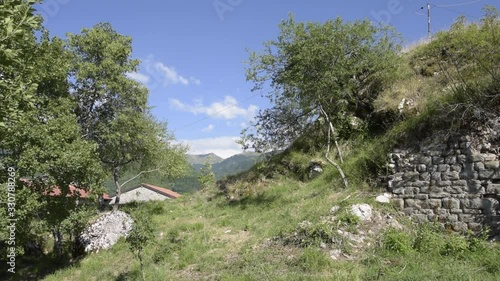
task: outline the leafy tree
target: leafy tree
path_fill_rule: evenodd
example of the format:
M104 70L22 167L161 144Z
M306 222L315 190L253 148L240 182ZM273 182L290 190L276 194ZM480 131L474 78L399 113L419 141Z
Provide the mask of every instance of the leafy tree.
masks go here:
M212 170L212 165L211 165L209 160L207 160L201 169L200 174L198 178L198 180L203 188L207 189L208 188L215 186L216 181L214 172Z
M33 107L34 98L37 85L30 79L36 69L31 64L37 45L36 39L33 34L36 30L41 30L41 18L34 15L34 11L33 4L40 1L5 0L0 2L0 127L4 130L8 127L9 123L18 120L22 117L24 111ZM0 135L3 139L6 135Z
M2 101L0 105L0 172L0 184L5 183L6 168L10 167L16 170L17 187L16 192L17 244L19 253L35 248L39 251L44 241L44 234L53 229L56 245L61 246L60 225L73 210L74 198L67 198L70 183L84 190L95 190L100 187L103 174L97 155L97 146L91 142L82 139L76 117L72 111L74 104L69 92L69 86L67 80L70 62L62 40L50 37L40 24L40 18L34 16L32 5L39 1L3 1L0 5L0 14L3 22L0 26L0 93ZM70 204L52 204L52 198L43 196L55 186L61 187L60 199ZM31 178L29 184L19 181L21 177ZM2 187L1 198L8 196ZM7 220L2 220L0 224L3 230ZM35 36L35 31L41 31L40 37ZM5 210L1 210L2 215L6 215ZM0 240L5 240L2 233Z
M76 112L83 137L98 144L99 158L105 169L113 175L116 191L115 210L120 200L122 186L144 173L158 172L165 176L175 177L183 173L186 166L184 156L185 148L172 143L174 139L172 134L167 131L166 124L158 122L153 118L147 105L148 91L145 86L127 77L126 74L137 70L138 60L129 59L132 51L130 37L123 36L114 31L110 24L104 23L95 26L91 29L83 29L81 35L69 34L67 45L73 56L72 73L72 87L73 96L77 103ZM141 167L139 174L121 183L120 177L128 170L137 166Z
M394 78L399 58L398 53L400 46L396 42L397 37L390 28L373 26L368 20L349 22L345 22L341 19L329 20L323 24L310 22L306 23L297 22L291 16L279 24L280 34L277 40L265 42L263 51L259 53L252 52L247 63L246 75L248 80L254 82L254 90L262 90L264 95L274 104L272 108L261 111L256 118L256 123L243 132L242 142L246 148L250 146L259 151L282 149L287 147L300 136L311 130L316 121L322 121L329 135L346 137L362 123L368 121L373 111L373 101L383 89L386 82ZM340 170L339 166L328 158L328 151L325 157Z

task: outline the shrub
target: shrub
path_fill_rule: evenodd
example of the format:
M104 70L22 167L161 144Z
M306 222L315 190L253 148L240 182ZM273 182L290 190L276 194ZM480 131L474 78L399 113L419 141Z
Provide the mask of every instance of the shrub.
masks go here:
M413 251L412 245L413 241L410 235L403 231L392 228L389 228L383 235L383 240L384 249L388 250L388 251L401 254L405 254Z

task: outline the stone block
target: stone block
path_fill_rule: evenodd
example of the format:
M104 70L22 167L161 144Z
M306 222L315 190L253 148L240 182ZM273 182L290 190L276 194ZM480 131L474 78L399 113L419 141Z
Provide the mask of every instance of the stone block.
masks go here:
M460 186L464 187L468 186L468 182L465 180L453 180L452 183L453 186Z
M430 192L430 185L425 186L419 187L420 193L429 194Z
M444 192L450 193L450 194L454 195L461 194L463 191L463 187L461 186L448 186L444 187Z
M430 181L431 177L429 172L423 172L425 173L421 173L419 178L421 179L419 180L426 181Z
M442 202L441 199L430 199L425 201L425 204L422 205L423 208L435 210L436 209L442 208L441 207Z
M445 164L451 165L455 165L457 162L457 157L454 155L449 155L451 156L446 156L445 159Z
M437 172L432 172L431 175L431 180L438 181L442 180L441 179L441 173L436 171Z
M483 201L483 199L481 198L474 198L469 200L469 204L468 208L473 209L484 209L484 204L488 202Z
M429 198L434 199L440 199L445 198L449 196L449 194L445 193L430 193L429 196Z
M482 231L483 227L484 226L480 223L474 223L476 222L472 223L473 222L466 224L468 225L468 229L474 232L478 232Z
M454 222L453 222L450 224L453 231L459 232L463 232L467 230L468 229L468 225L465 223L458 221Z
M500 184L494 184L490 182L488 182L486 188L486 193L489 194L500 194Z
M485 188L482 186L481 181L477 180L469 180L468 183L468 192L471 194L485 194Z
M493 161L497 160L497 156L496 154L488 153L484 153L486 154L482 154L484 159L484 161L489 162L489 161Z
M417 162L426 166L428 166L432 165L432 158L427 156L417 156L416 160Z
M469 160L473 162L483 162L485 160L483 154L477 153L471 153L473 154L469 155Z
M494 174L495 174L495 171L493 170L480 170L478 174L479 174L479 179L492 179Z
M482 214L482 211L477 209L472 209L464 208L462 209L464 214L467 214L478 215Z
M395 198L391 200L394 207L401 210L404 209L404 199L396 198Z
M485 169L485 166L483 162L475 162L474 164L474 168L476 171L480 171Z
M451 181L443 180L438 180L436 183L437 186L440 187L445 187L450 186L452 185Z
M459 154L461 155L457 155L457 163L462 164L466 163L467 161L467 156L463 154Z
M424 181L416 180L418 181L414 181L413 184L414 187L426 187L430 185L430 182L428 181Z
M442 173L442 179L446 181L452 180L453 181L459 180L460 179L459 174L459 172L455 171L450 171Z
M429 196L427 195L429 194L416 194L414 197L415 199L420 200L427 200Z
M500 166L500 162L498 161L488 161L484 163L484 168L487 169L498 169Z
M452 198L444 198L442 201L442 207L448 209L459 209L460 207L460 202L458 199Z
M438 171L442 173L447 172L450 170L450 166L447 164L439 164L438 167Z
M405 208L404 207L403 212L406 216L410 216L414 214L415 212L413 208Z
M442 155L442 151L440 150L428 150L426 154L432 157L442 156L440 155Z
M463 210L461 209L451 209L450 212L452 214L462 214L463 212Z
M419 173L417 172L405 172L403 175L403 179L409 181L414 181L419 179Z
M422 214L429 215L433 215L434 213L432 209L421 209L420 212Z
M427 222L427 215L423 214L416 214L411 216L415 221L419 223L423 223Z
M411 199L405 199L405 205L404 203L405 208L420 208L419 204L420 202L419 200Z
M416 165L416 170L420 173L426 172L427 170L427 166L424 164L420 164Z
M456 165L451 165L450 168L451 171L456 171L460 173L462 170L462 165L458 164L454 164Z
M440 156L433 156L432 159L432 164L435 165L444 164L444 158Z
M475 222L474 216L470 214L459 214L459 221L461 221L465 223L470 223Z
M449 210L443 209L438 209L436 212L437 215L440 216L448 216L449 214Z

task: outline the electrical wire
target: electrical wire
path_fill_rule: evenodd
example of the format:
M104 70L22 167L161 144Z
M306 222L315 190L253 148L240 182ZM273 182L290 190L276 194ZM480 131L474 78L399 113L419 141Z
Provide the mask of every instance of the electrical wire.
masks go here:
M436 7L444 8L449 7L463 6L466 5L477 3L483 0L477 0L473 1L465 2L453 4L446 4L444 5L432 4Z

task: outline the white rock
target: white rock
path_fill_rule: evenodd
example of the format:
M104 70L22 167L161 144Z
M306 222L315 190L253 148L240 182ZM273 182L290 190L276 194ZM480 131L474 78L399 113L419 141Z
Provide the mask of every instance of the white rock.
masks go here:
M340 210L340 206L336 206L338 205L334 206L329 210L329 214L332 215L336 213Z
M356 204L351 207L351 213L358 217L363 221L370 220L372 216L372 209L370 205L366 204Z
M383 203L390 203L390 200L392 196L390 194L386 193L385 193L382 195L377 196L375 200L378 202Z
M101 249L107 249L114 245L121 237L127 237L133 226L133 220L128 214L120 211L113 212L107 213L100 217L92 224L85 229L80 236L80 240L86 252L98 251Z

